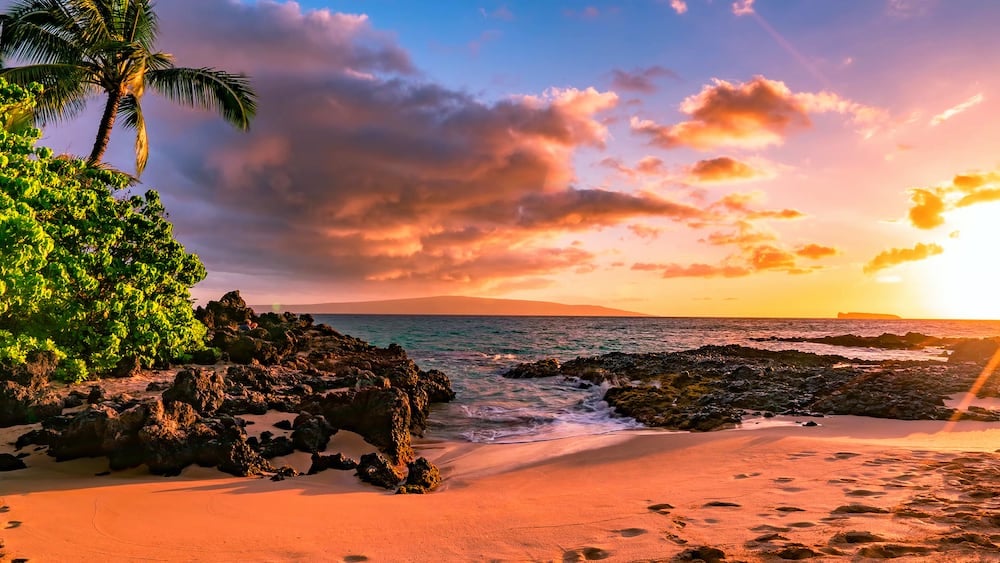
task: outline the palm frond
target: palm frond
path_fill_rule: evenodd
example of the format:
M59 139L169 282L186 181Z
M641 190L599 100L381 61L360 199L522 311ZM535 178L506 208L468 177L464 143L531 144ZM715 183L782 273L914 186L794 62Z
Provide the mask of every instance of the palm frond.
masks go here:
M119 105L118 113L122 120L123 125L128 128L136 131L135 151L136 155L136 176L141 175L147 163L149 150L147 133L139 97L130 94L123 97Z
M147 53L154 48L153 43L158 33L158 19L149 0L130 0L126 3L123 16L127 26L122 36L123 40L140 44Z
M199 107L217 112L232 125L244 130L249 128L250 121L256 113L256 96L250 86L249 80L245 75L229 73L209 68L171 68L159 70L152 70L147 73L147 80L153 88L173 101L193 107Z
M78 24L74 15L63 3L56 0L29 0L17 3L7 12L0 38L0 54L6 57L14 57L37 63L63 62L81 58L81 46L77 39Z
M87 97L97 92L95 85L89 81L89 69L77 65L67 64L40 64L12 68L0 69L0 76L15 84L24 85L38 83L43 86L43 92L37 99L37 105L34 111L37 119L45 123L74 116L84 109Z

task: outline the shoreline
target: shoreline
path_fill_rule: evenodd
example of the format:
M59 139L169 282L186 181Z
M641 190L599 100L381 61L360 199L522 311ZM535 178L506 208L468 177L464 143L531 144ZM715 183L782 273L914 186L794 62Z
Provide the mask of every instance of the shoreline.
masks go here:
M926 549L935 561L976 561L985 547L941 542L956 525L974 531L985 541L1000 540L1000 520L982 529L989 516L998 514L992 482L973 483L967 492L953 482L956 474L998 469L1000 428L995 424L962 420L945 434L943 421L905 421L848 416L820 418L821 427L784 426L706 433L683 433L639 430L519 444L478 444L425 439L414 442L418 452L440 467L445 480L438 491L427 495L394 495L361 483L348 472L332 471L275 482L265 479L228 477L213 469L188 468L178 478L161 478L134 469L96 478L108 460L35 461L29 469L5 474L1 536L9 558L25 557L32 561L163 560L212 561L264 560L419 561L466 560L581 560L602 557L615 561L670 556L703 544L720 549L730 558L757 562L795 543L829 558L821 549L840 551L846 559L860 549L889 545ZM833 541L835 534L863 529L888 541L854 544ZM920 508L929 518L908 518L900 514L930 492L945 504ZM883 514L837 514L836 508L854 503L889 511ZM352 440L350 433L341 432L333 439Z

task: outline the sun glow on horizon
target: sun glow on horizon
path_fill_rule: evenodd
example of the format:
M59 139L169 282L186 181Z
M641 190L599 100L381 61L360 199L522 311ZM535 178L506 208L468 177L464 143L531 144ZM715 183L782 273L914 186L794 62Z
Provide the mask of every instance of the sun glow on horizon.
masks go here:
M931 260L926 264L928 296L927 308L946 318L969 319L1000 319L1000 224L1000 201L988 204L957 210L950 214L949 223L958 227L959 234L939 242L946 249L942 255Z

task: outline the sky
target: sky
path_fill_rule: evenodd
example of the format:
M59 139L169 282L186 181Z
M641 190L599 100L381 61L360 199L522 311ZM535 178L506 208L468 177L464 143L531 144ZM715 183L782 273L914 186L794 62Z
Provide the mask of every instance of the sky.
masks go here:
M248 302L282 304L460 295L594 304L666 316L830 317L841 311L891 313L914 318L1000 318L998 244L1000 231L1000 47L1000 3L983 0L738 0L501 1L159 0L160 49L174 55L177 66L212 67L251 75L260 109L248 133L238 132L210 113L174 106L148 93L144 101L151 150L141 187L160 190L178 238L204 261L210 276L192 291L201 302L239 288ZM42 143L60 152L88 154L102 106L97 99L83 116L45 129ZM106 160L125 171L134 170L131 131L115 130Z

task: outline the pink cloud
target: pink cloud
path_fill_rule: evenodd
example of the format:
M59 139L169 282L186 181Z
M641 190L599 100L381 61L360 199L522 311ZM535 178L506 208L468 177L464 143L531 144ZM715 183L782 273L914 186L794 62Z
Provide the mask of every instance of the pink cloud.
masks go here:
M717 79L703 88L701 92L685 99L680 106L680 111L691 118L674 125L660 125L653 121L633 117L630 122L633 132L649 138L651 144L665 148L689 147L701 150L709 150L725 146L752 149L757 149L782 144L785 138L793 132L811 127L810 113L833 113L846 114L869 135L885 116L885 111L848 100L830 92L808 93L794 93L782 82L757 76L747 82L736 84Z

